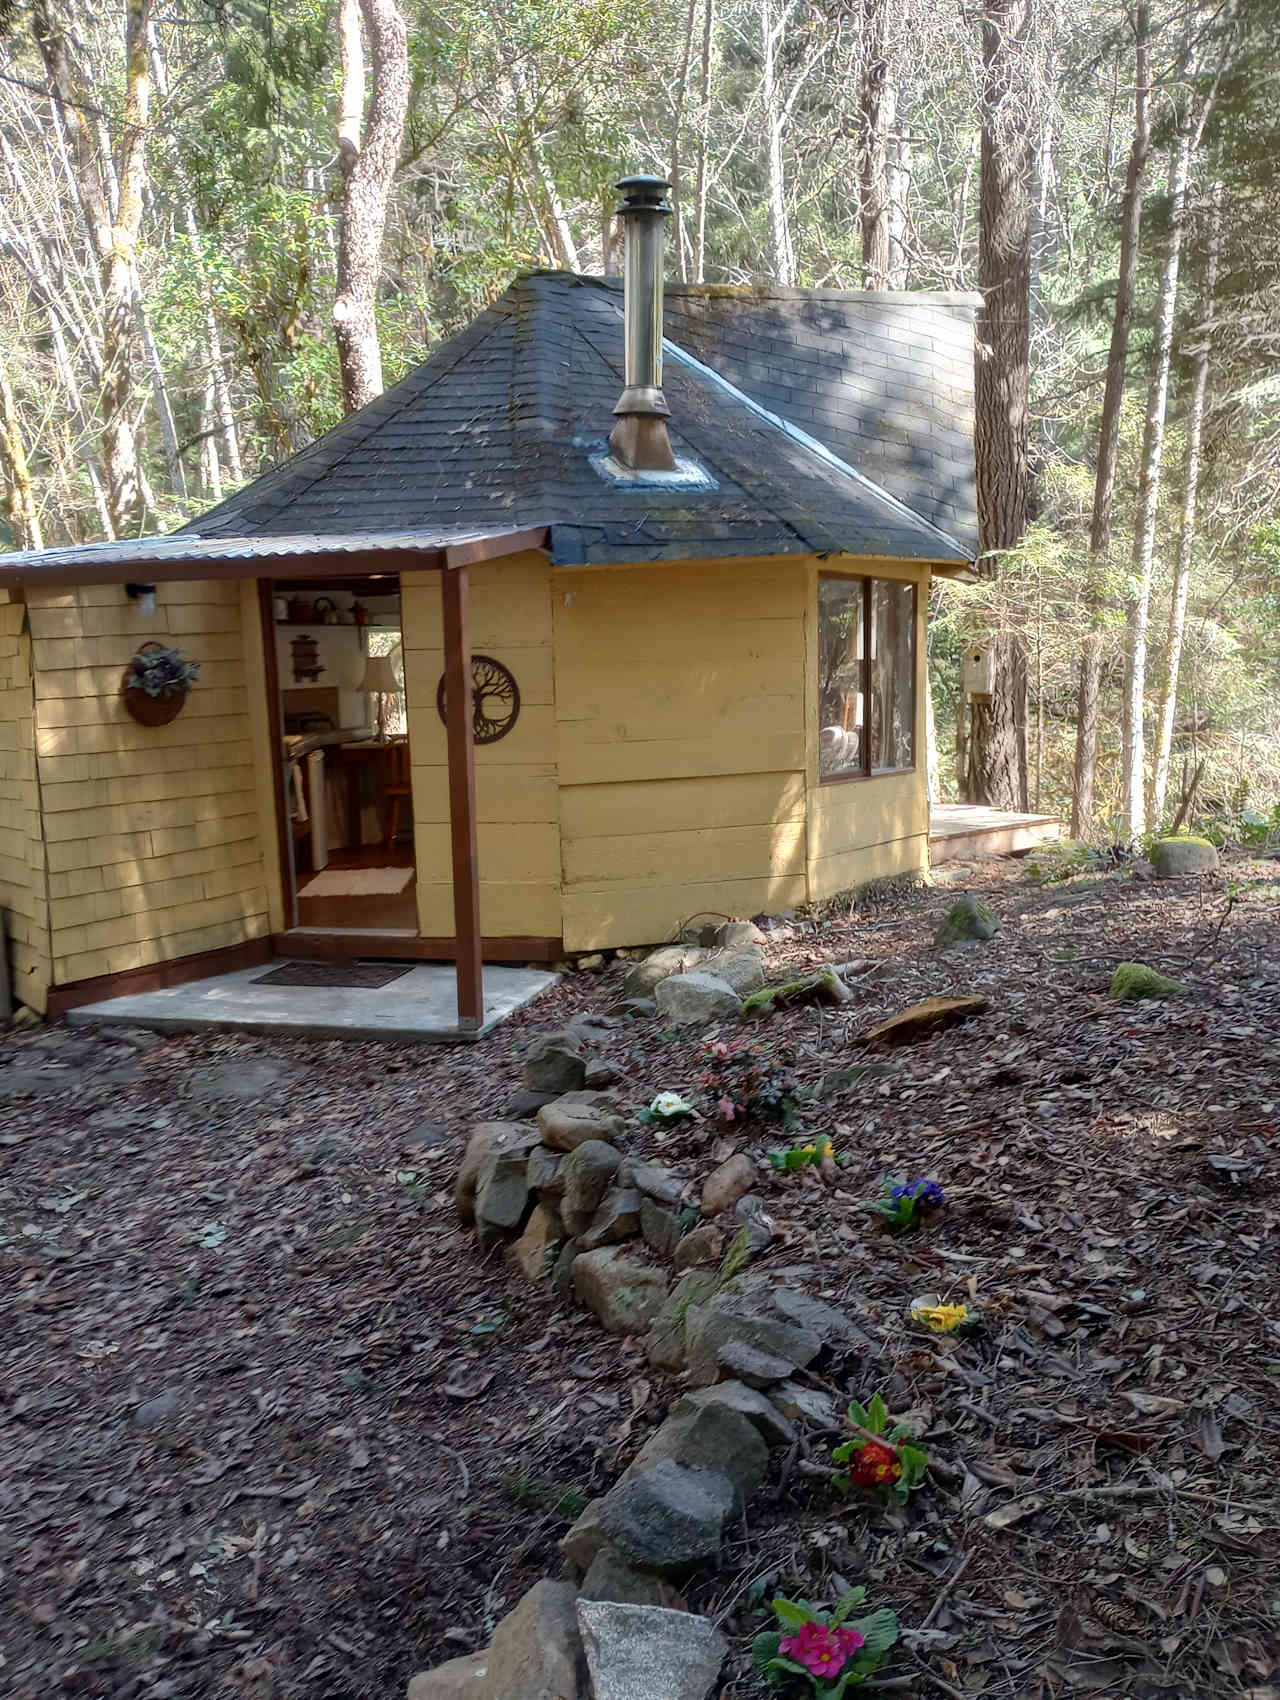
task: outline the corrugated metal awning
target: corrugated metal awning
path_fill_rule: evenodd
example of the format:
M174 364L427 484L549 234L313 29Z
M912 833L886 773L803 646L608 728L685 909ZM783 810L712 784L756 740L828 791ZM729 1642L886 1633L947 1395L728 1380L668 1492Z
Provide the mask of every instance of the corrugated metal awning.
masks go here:
M377 556L385 571L447 569L548 546L545 526L494 533L467 529L328 535L300 534L238 538L203 539L187 535L87 544L0 554L0 588L17 588L25 585L118 583L128 579L147 583L214 578L261 578L275 576L276 571L303 565L308 576L341 577L358 570L360 557Z

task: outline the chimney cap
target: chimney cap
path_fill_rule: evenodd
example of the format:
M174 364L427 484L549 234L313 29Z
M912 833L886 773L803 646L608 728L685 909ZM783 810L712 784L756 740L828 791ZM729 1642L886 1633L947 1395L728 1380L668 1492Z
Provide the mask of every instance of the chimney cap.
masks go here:
M615 187L623 196L622 204L615 209L616 215L622 216L638 212L657 212L668 216L674 211L666 198L671 186L670 181L660 176L644 174L631 174L616 181Z

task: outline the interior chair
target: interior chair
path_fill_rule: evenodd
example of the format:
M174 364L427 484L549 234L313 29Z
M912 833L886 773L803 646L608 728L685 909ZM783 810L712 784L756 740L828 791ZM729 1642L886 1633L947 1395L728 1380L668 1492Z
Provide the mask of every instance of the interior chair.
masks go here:
M408 739L400 739L390 743L385 753L381 794L384 800L386 824L383 850L388 854L393 850L400 823L401 805L411 800L410 753Z

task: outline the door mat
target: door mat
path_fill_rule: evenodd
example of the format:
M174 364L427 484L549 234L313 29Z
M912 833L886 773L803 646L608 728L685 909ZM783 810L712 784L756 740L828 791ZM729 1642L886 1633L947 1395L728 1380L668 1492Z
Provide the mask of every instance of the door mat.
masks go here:
M412 866L362 869L327 869L316 875L300 888L298 895L302 898L330 898L354 896L377 896L394 895L403 892L415 875Z
M261 985L347 989L379 989L412 972L414 965L376 962L328 962L290 961L254 979L251 983Z

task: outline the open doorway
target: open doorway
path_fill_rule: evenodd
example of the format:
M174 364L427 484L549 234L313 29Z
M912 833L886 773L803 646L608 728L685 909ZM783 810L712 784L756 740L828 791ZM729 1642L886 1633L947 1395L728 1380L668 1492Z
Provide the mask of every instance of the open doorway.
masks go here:
M345 578L277 580L271 587L272 630L282 752L291 927L313 934L376 933L416 938L418 931L411 777L398 574L376 574Z

